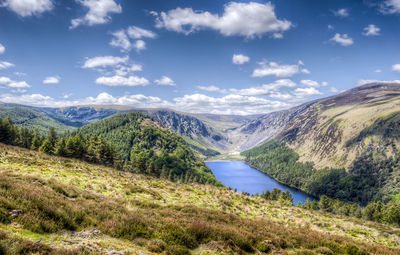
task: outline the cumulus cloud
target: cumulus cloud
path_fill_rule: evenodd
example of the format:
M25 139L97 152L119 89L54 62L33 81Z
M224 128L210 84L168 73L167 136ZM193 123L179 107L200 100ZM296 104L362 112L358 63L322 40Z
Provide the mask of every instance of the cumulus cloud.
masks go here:
M140 51L146 49L146 45L145 41L141 40L136 40L134 44L132 45L134 49L139 52Z
M135 76L124 77L122 76L117 75L108 77L103 76L96 79L96 83L108 86L146 86L150 83L149 82L146 78Z
M392 70L398 72L400 72L400 64L396 64L392 66Z
M371 24L364 28L364 30L363 35L368 36L379 36L380 31L381 29L373 24Z
M348 34L341 34L337 33L329 40L335 43L339 44L345 47L349 46L353 44L354 44L354 42L352 38L350 38Z
M333 11L334 15L338 17L348 17L349 15L349 10L345 8L343 8Z
M243 36L250 38L257 36L261 37L265 34L270 34L276 37L282 37L282 33L290 29L293 25L290 21L278 19L275 13L274 7L270 2L263 4L254 2L244 3L230 2L224 6L224 11L222 15L215 14L205 11L195 11L191 8L178 8L165 12L157 13L153 12L156 16L156 26L159 28L165 28L168 30L186 34L186 35L202 29L210 29L218 31L223 35L228 36Z
M103 24L108 23L111 19L110 14L117 14L122 12L122 7L113 0L75 0L80 4L85 7L89 9L84 17L78 18L71 20L70 30L82 25L86 25L91 26L98 24Z
M222 89L218 87L214 86L197 86L198 89L209 92L227 93L227 90L226 89Z
M233 64L241 65L250 61L250 58L247 56L240 54L234 54L232 58L232 59Z
M377 69L373 71L376 73L381 73L383 71L381 69Z
M0 70L3 69L7 69L14 66L15 65L9 62L4 61L0 61Z
M103 68L105 67L116 66L123 63L127 63L129 59L126 55L126 57L103 56L98 57L90 58L87 59L82 67L83 68L92 68L90 69L102 67Z
M162 76L161 78L154 81L154 83L156 83L158 85L172 86L176 86L175 82L170 78L166 76Z
M381 12L385 14L400 14L400 0L385 0L380 6Z
M130 38L135 39L149 38L152 39L156 38L157 34L151 31L135 26L131 26L126 29L126 33L128 34Z
M374 80L362 79L357 82L357 86L359 86L372 83L384 83L382 84L389 83L387 84L394 83L400 83L400 80L389 80L391 81L385 80Z
M142 108L150 108L171 107L172 104L157 97L149 96L145 96L140 94L130 95L126 95L119 97L115 97L105 92L99 94L95 97L88 97L80 99L72 100L67 100L69 96L65 97L61 100L57 100L51 97L40 94L29 94L21 95L17 96L4 94L0 95L0 101L7 103L15 103L34 106L45 107L60 107L80 105L97 104L107 104L124 105L128 105L137 107Z
M153 39L157 36L154 32L141 28L135 26L131 26L126 29L122 29L112 33L113 38L109 44L114 47L119 48L124 52L134 49L138 51L144 50L146 48L146 44L144 40L141 40L146 38Z
M340 90L334 87L332 87L328 90L333 93L338 93Z
M4 53L5 52L5 48L0 42L0 55Z
M305 86L310 87L318 88L318 87L322 86L326 86L329 84L326 82L322 82L321 84L316 81L312 80L301 80L300 83Z
M172 108L184 110L190 112L225 114L252 114L269 112L290 107L291 105L285 102L270 100L258 97L246 96L230 94L223 97L212 97L201 94L193 94L191 95L186 95L182 97L174 98L174 104Z
M297 97L295 98L301 99L309 97L318 95L322 95L322 92L313 87L310 87L306 88L298 88L294 90L294 95Z
M290 77L300 72L303 64L300 60L298 64L292 65L281 65L275 62L270 62L264 61L259 63L259 67L254 70L252 74L252 77L260 77L269 76L273 75L280 78L289 77ZM306 70L308 73L309 71L305 69L302 70Z
M234 94L249 96L264 96L269 95L272 93L270 92L275 92L279 90L279 89L283 87L292 88L296 86L296 83L289 79L281 79L271 83L262 85L260 86L243 89L229 89L230 92Z
M53 4L51 0L6 0L1 3L0 2L0 7L5 7L9 9L17 14L22 17L27 17L32 16L39 15L44 12L52 10L53 6Z
M0 87L13 88L17 89L30 88L30 86L27 82L23 81L17 81L13 80L8 77L0 77Z
M60 80L60 77L56 76L48 76L50 77L46 77L43 81L44 84L58 84Z

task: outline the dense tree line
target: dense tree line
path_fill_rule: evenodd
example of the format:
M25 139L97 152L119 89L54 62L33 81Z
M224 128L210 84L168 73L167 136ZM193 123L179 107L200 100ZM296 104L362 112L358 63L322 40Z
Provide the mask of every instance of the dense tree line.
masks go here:
M306 202L305 207L312 209L319 209L338 214L359 217L379 222L400 225L400 203L396 202L394 198L399 196L384 194L380 193L380 188L388 179L393 169L398 163L398 159L394 158L383 160L376 160L373 155L368 153L361 155L353 164L348 173L343 169L334 169L328 168L320 170L316 170L311 162L298 162L299 155L283 143L270 141L262 145L242 153L246 158L246 162L253 167L262 171L281 182L287 185L304 191L316 197L321 197L320 201ZM361 214L361 208L358 204L366 207ZM270 194L264 194L263 196L269 199ZM276 200L276 196L274 195L272 200Z
M395 188L390 191L381 192L381 189L388 180L394 168L398 163L398 159L377 160L371 153L364 153L358 157L350 168L348 172L344 169L327 168L319 170L315 169L311 162L298 162L299 155L283 143L270 141L262 145L242 153L246 158L246 162L281 182L317 197L324 195L345 201L358 203L364 205L371 201L382 201L387 202L391 200L390 194L394 195L398 193Z
M0 118L0 142L29 149L37 150L46 153L46 154L81 159L94 163L102 164L108 166L113 166L120 169L122 166L122 162L114 147L110 144L101 136L85 136L80 133L63 137L57 135L54 128L50 128L47 136L40 135L38 131L26 128L22 128L12 124L12 120L9 117L5 119Z
M11 118L0 119L0 142L43 152L47 154L80 159L90 162L114 167L118 169L128 171L155 176L185 183L198 182L220 185L204 162L197 158L183 140L171 132L153 126L141 125L142 120L151 120L146 115L136 113L121 115L102 121L98 124L92 124L72 134L61 136L57 135L54 128L50 128L47 135L40 135L38 131L19 127L13 124Z
M135 172L148 174L159 177L168 178L173 181L188 182L196 182L220 185L220 184L209 169L200 158L195 155L183 138L169 130L162 127L149 116L138 112L130 112L132 113L120 114L91 124L78 129L84 135L90 134L101 135L108 141L115 145L117 151L125 162L124 169Z
M306 209L315 210L320 210L340 215L349 216L377 222L396 226L400 226L400 204L391 201L386 204L380 201L378 202L370 202L366 207L362 207L355 203L350 203L341 201L337 199L332 199L327 197L326 195L321 196L319 201L314 200L311 202L309 198L303 205L299 204L298 206Z

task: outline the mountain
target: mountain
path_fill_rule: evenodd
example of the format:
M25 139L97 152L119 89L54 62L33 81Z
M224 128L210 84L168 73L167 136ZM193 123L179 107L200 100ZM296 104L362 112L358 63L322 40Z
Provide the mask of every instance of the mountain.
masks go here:
M329 167L349 167L357 155L368 148L380 151L385 150L388 156L393 154L398 146L400 141L395 133L396 117L400 112L400 84L380 83L374 83L357 87L337 95L307 103L288 110L267 114L242 126L237 130L237 134L246 137L240 147L241 151L254 147L272 139L285 142L298 153L299 151L301 161L312 161L318 168Z
M151 116L163 126L183 137L190 147L203 157L208 157L217 155L231 150L232 142L228 135L231 130L237 128L258 116L259 115L249 116L221 115L205 114L194 114L184 113L168 109L154 109L150 108L146 109L115 105L88 105L57 108L48 108L33 107L14 104L4 104L0 106L0 116L5 116L10 115L16 124L26 127L33 128L38 128L43 135L49 127L54 127L59 134L74 130L85 125L110 117L119 113L140 112Z
M318 100L284 111L268 114L245 125L236 131L240 135L247 138L247 142L241 144L241 149L245 150L255 145L260 145L242 153L249 164L263 171L282 182L316 196L324 194L332 197L364 204L370 201L379 200L388 201L400 194L400 158L398 152L400 148L400 84L386 83L373 83L354 88L335 96Z
M226 188L193 183L187 184L180 184L148 176L118 171L114 169L73 159L52 156L34 151L0 144L0 254L7 254L172 254L340 254L399 254L399 229L386 225L370 222L356 218L339 216L322 211L304 209L276 201L266 200L259 197L250 197Z
M15 104L8 104L0 103L0 117L5 118L10 116L14 123L20 126L32 129L38 129L39 133L43 134L47 133L49 128L52 127L56 129L60 133L70 132L76 129L75 127L67 124L63 121L60 121L48 115L40 109L32 107Z

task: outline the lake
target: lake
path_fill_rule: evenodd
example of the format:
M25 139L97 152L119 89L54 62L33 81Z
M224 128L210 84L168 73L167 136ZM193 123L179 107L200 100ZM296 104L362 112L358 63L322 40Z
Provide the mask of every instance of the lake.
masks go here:
M279 188L283 191L289 190L292 195L294 204L297 205L298 202L304 203L308 197L311 201L315 199L314 198L301 191L291 188L278 182L272 178L258 170L253 168L246 164L240 161L216 161L212 162L205 162L210 168L217 179L222 183L230 188L235 189L239 192L247 192L252 195L257 194L255 193L261 194L267 190L271 191L275 188Z

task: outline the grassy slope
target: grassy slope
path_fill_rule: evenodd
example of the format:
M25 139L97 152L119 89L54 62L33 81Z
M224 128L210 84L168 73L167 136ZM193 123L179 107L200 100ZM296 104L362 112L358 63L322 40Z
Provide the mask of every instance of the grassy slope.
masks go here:
M66 132L71 132L77 129L75 127L69 126L62 123L48 116L44 113L36 110L30 107L20 105L6 104L0 104L0 117L5 118L10 115L14 123L20 126L32 129L36 129L42 134L47 134L49 128L52 127L56 128L57 133L62 134Z
M388 118L391 114L400 112L400 97L393 98L376 101L363 104L349 105L335 107L325 110L316 110L318 113L317 125L298 141L295 142L290 145L300 156L300 161L310 161L314 162L317 168L332 167L339 168L343 167L348 168L353 161L354 161L361 151L365 150L370 143L376 148L385 144L380 143L382 138L381 134L368 135L356 143L349 144L349 141L356 139L363 130L371 126L376 121L381 118ZM391 147L386 147L384 152L388 155L395 153ZM318 104L313 107L318 109ZM398 144L398 140L394 142Z
M384 254L399 254L400 250L395 250L387 247L400 247L400 230L374 223L346 217L341 217L319 212L284 206L276 202L246 196L227 189L206 185L179 185L163 180L117 171L113 169L69 159L48 156L43 154L0 144L0 216L3 222L0 226L0 245L12 249L22 243L29 249L57 249L53 254L72 253L104 254L108 250L123 251L129 254L160 252L163 246L172 254L178 254L188 248L195 254L225 254L238 253L268 247L283 254L295 254L302 251L306 254L354 254L359 248L367 253ZM14 220L9 217L8 212L13 209L22 209L23 213ZM76 231L101 230L101 234ZM42 240L39 244L31 245L38 240Z

